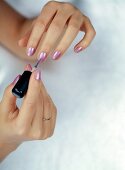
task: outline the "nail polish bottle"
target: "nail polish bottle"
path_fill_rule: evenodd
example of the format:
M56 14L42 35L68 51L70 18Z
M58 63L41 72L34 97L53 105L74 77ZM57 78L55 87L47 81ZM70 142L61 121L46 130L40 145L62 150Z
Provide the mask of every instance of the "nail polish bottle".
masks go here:
M18 98L23 98L26 93L28 89L28 85L29 83L30 77L32 73L31 71L24 71L20 78L13 88L12 91L13 95L17 97Z
M36 69L41 62L43 60L39 59L33 68L32 71L28 71L28 70L23 72L23 73L20 78L15 85L12 90L13 95L17 97L18 98L23 98L27 92L29 83L30 77L33 71L36 70Z

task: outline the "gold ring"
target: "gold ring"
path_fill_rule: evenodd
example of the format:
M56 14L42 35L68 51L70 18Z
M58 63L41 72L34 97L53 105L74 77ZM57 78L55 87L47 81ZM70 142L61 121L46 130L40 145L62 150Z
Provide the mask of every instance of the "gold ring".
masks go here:
M47 121L51 119L51 117L49 118L43 118L43 121Z

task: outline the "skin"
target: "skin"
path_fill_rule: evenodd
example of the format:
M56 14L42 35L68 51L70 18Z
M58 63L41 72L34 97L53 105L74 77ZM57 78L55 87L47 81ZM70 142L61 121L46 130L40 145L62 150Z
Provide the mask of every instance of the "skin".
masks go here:
M35 60L40 57L41 53L46 53L45 57L42 61L46 60L49 55L55 60L60 59L71 44L79 32L80 31L84 32L84 35L79 42L75 45L74 50L75 52L79 52L85 49L89 46L93 39L96 33L88 17L85 16L81 11L71 4L62 2L52 1L48 2L43 8L38 16L32 19L28 19L24 17L13 9L5 2L1 0L0 3L0 43L7 48L17 56L23 59L31 61L31 60ZM2 100L0 104L0 160L3 160L9 153L13 151L24 141L28 140L45 139L53 134L54 129L55 125L56 115L56 108L53 102L50 97L47 93L45 88L42 82L34 79L34 72L31 77L28 92L24 99L23 103L20 109L16 107L16 98L12 95L11 91L14 85L12 82L6 89ZM43 121L42 118L44 113L46 114L51 113L52 118L48 121ZM30 48L34 48L35 50L33 54L29 57L27 54ZM55 53L59 55L55 58L53 57ZM27 69L31 69L28 66ZM32 89L36 89L37 87L37 91Z
M0 19L1 23L0 28L0 43L2 44L18 56L23 59L32 60L38 59L41 52L44 52L48 55L52 56L53 52L59 51L61 54L59 58L62 56L71 44L79 32L79 31L83 31L85 34L74 48L75 52L78 52L75 50L81 46L82 50L88 47L92 41L96 33L88 17L85 16L81 11L71 4L69 3L53 1L48 2L43 8L39 16L32 19L28 19L22 16L11 8L11 7L4 2L0 0ZM28 48L35 48L35 53L32 57L28 57L27 54Z
M8 86L5 90L2 101L0 103L0 160L2 161L7 155L18 147L22 142L32 140L41 140L46 139L52 135L54 131L56 119L56 116L57 112L56 107L47 92L41 80L37 79L40 75L39 71L35 70L32 74L30 79L28 91L26 95L23 100L22 106L19 109L16 105L16 98L11 92L16 82L17 81L15 81ZM27 65L26 70L27 70L31 69ZM42 118L47 118L45 119L52 118L49 120L45 120Z

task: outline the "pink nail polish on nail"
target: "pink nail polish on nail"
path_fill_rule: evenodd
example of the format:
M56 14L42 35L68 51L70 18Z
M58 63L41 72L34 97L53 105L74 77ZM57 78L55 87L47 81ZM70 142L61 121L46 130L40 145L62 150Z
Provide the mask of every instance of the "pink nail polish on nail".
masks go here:
M39 61L42 62L47 58L47 53L43 52L41 52L38 58Z
M55 51L52 56L52 59L55 60L59 58L60 58L61 54L61 52L59 51Z
M19 79L20 79L21 75L18 75L14 80L12 83L14 86L16 84Z
M83 49L83 47L76 47L74 51L77 53L81 52Z
M41 71L37 69L35 71L35 79L37 80L41 80Z
M28 56L32 56L35 52L35 48L29 47L31 48L28 48L27 54Z

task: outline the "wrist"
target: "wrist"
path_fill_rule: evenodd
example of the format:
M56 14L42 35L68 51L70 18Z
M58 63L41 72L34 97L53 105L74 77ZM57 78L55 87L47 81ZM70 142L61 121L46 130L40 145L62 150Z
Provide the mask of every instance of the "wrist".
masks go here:
M0 150L4 148L7 148L5 149L9 148L13 150L14 150L22 143L15 143L17 142L11 143L0 142Z
M0 161L1 161L8 155L12 152L16 150L17 148L21 143L15 143L17 142L13 143L6 143L0 142Z

